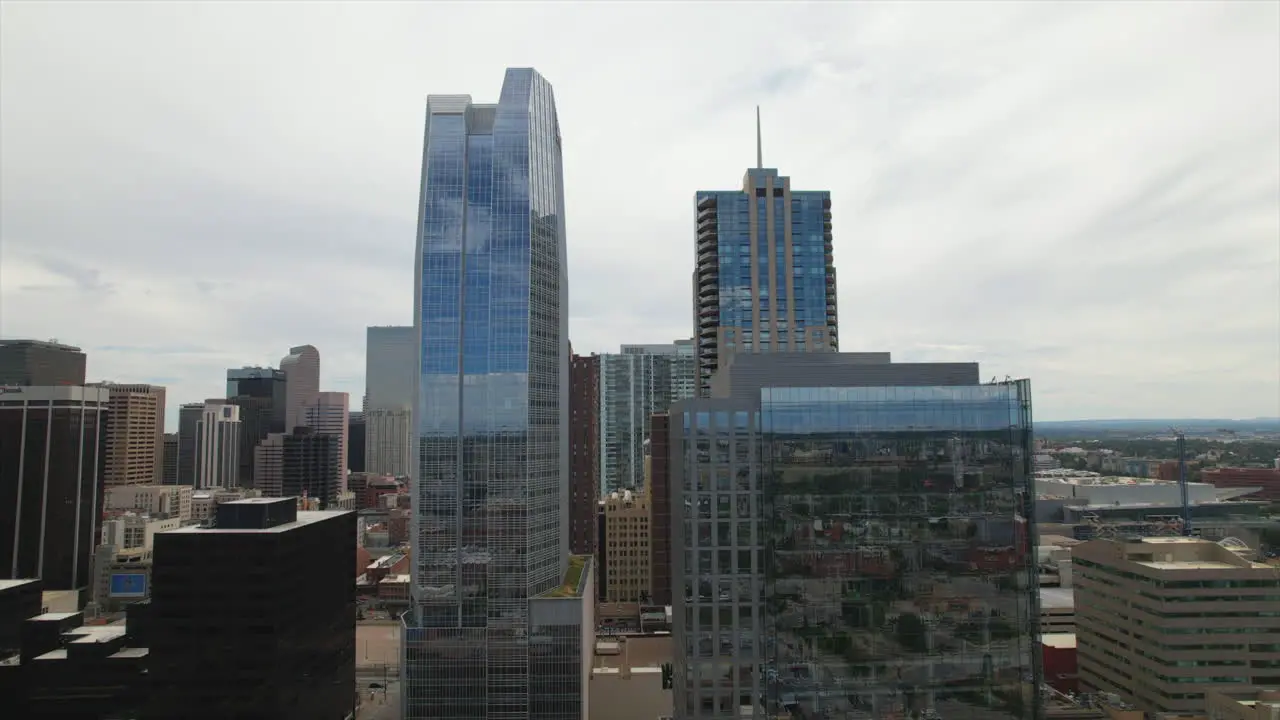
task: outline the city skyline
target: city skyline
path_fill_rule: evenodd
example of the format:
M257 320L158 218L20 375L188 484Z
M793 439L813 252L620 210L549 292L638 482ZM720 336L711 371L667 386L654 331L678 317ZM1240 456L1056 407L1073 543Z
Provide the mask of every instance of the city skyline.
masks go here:
M348 14L322 9L296 19L268 6L210 6L199 27L182 25L164 7L16 5L4 9L2 137L0 323L4 337L59 338L86 350L90 379L166 386L170 432L180 405L219 395L226 367L277 364L282 347L310 342L324 355L323 388L362 397L365 327L411 321L398 299L411 284L412 207L421 138L414 109L433 88L481 87L506 64L530 64L557 81L563 122L576 139L565 148L568 211L573 215L571 339L581 354L689 336L692 196L698 188L731 188L755 159L754 106L762 106L764 165L832 195L844 351L892 347L903 361L977 360L992 374L1036 378L1038 419L1274 416L1280 363L1275 165L1255 160L1280 153L1275 5L1236 3L991 7L973 36L946 32L968 11L932 5L813 6L803 27L789 9L764 6L726 21L713 6L687 9L700 39L633 68L635 31L664 21L658 8L536 7L485 20L462 6L385 6ZM453 37L425 44L410 29L444 21L460 27L482 22L506 56L479 63L447 63L465 50ZM264 39L238 39L238 56L266 70L251 77L205 58L226 57L230 29L260 27ZM66 184L99 187L74 214L52 205ZM567 25L587 29L549 55L536 38ZM352 57L287 37L295 34L350 42ZM716 50L749 41L764 51L741 63ZM69 96L97 106L95 113L69 112ZM1080 53L1080 35L1098 37L1099 52ZM697 83L668 80L695 66ZM145 47L146 69L123 49ZM227 257L254 258L227 273Z

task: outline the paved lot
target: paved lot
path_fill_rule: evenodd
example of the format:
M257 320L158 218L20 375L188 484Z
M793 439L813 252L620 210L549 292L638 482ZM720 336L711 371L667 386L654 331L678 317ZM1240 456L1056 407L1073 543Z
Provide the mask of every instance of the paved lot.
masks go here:
M356 666L383 665L398 665L400 656L400 625L378 624L357 624L356 637Z
M656 667L665 662L670 662L672 658L671 636L657 636L653 637L631 637L627 639L629 661L631 667ZM621 666L621 655L605 656L596 656L594 667L605 668L616 668Z
M380 691L375 691L372 700L367 689L363 691L362 704L357 715L357 720L401 720L399 688L399 684L394 682L389 684L386 692Z

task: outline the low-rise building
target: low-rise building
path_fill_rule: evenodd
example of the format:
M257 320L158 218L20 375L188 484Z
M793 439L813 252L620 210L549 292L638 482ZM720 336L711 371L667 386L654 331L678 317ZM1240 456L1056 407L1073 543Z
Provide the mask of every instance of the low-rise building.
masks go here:
M1151 537L1126 540L1095 540L1073 547L1079 668L1081 684L1100 691L1113 692L1147 712L1204 712L1207 693L1254 685L1280 685L1280 573L1273 567L1247 560L1248 548L1232 548L1202 539L1179 537Z
M118 550L135 550L139 549L150 550L153 546L155 533L176 529L185 524L178 517L156 516L131 512L107 513L103 522L102 529L101 545L114 547Z
M153 516L173 517L182 521L191 520L193 490L191 486L171 485L119 485L106 488L104 494L104 509L108 511L137 511Z
M217 506L222 503L261 497L262 491L255 489L237 488L239 489L219 489L198 491L192 495L191 508L191 520L199 522L204 522L215 515Z
M1206 694L1206 714L1209 720L1280 720L1280 687L1252 687L1241 690L1227 690L1211 691Z
M1219 488L1257 488L1248 496L1252 499L1260 499L1272 501L1280 500L1280 467L1270 468L1252 468L1222 467L1204 470L1201 476L1202 480Z

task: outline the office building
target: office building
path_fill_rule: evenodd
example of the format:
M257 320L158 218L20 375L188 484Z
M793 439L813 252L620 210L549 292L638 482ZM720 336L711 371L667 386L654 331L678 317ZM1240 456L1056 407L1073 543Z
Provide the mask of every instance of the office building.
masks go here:
M342 490L340 464L341 437L334 435L322 434L312 427L300 427L281 438L280 488L278 495L282 497L305 497L319 501L322 509L336 509L336 503Z
M240 717L267 717L285 720L344 720L355 708L355 594L356 516L350 512L300 512L294 498L261 499L225 502L217 506L214 527L190 526L155 536L148 638L151 653L149 701L145 718L198 720Z
M1280 683L1280 568L1251 561L1248 548L1184 537L1148 537L1129 540L1094 540L1072 547L1079 681L1089 689L1114 693L1147 713L1203 713L1208 692Z
M195 430L194 487L201 489L221 488L230 489L238 486L240 441L240 408L223 400L208 400L203 406Z
M273 399L243 395L228 398L227 402L239 408L240 426L237 475L237 485L251 488L253 480L253 453L258 444L272 432L283 432L277 430L274 421L275 408Z
M349 394L344 392L326 392L317 392L311 401L304 406L301 424L314 429L317 434L330 435L338 439L338 462L335 480L340 491L346 488L349 406ZM295 432L297 428L290 428L289 432Z
M176 466L177 477L176 482L181 485L195 486L197 431L206 403L185 403L179 407L179 425L176 451L177 455Z
M412 449L412 414L415 370L418 363L417 339L413 326L371 326L367 330L366 381L365 410L366 414L365 467L371 473L401 476L409 475Z
M777 169L763 168L758 146L757 167L746 171L741 190L696 192L695 203L696 268L693 276L698 392L707 397L712 374L734 354L770 352L835 352L838 347L836 276L833 258L831 203L828 191L793 191L789 177L779 175Z
M253 488L261 492L263 497L283 497L283 479L284 443L285 433L273 433L259 443L254 452L254 475Z
M162 444L162 461L161 484L168 485L178 485L178 456L179 438L178 433L164 433Z
M762 716L843 717L865 712L872 717L1039 717L1039 693L1022 694L1024 679L1036 688L1042 674L1039 657L1031 505L1031 432L1029 382L979 384L977 363L891 364L887 353L739 353L708 385L715 396L677 403L670 412L669 431L673 577L674 709L677 720Z
M164 456L164 427L166 392L164 387L142 384L96 383L91 386L105 388L110 392L109 409L105 424L105 456L104 481L106 485L137 484L155 484L162 481Z
M413 326L371 326L367 328L365 410L380 409L410 409L414 404L414 376L418 361L417 337Z
M99 387L67 386L26 386L8 388L0 398L0 515L0 578L41 578L45 590L77 590L88 586L90 558L98 537L103 488L102 471L105 458L103 433L110 391Z
M254 452L257 445L271 433L283 433L290 429L286 427L287 383L284 371L268 367L243 367L227 369L227 401L240 408L240 445L238 461L237 484L246 487L252 486Z
M227 369L227 382L226 397L230 399L240 397L251 397L269 401L268 405L272 410L268 426L268 432L286 432L287 382L284 370L267 367L247 367Z
M0 340L0 386L83 386L86 382L86 357L80 348L51 341L15 339L11 340Z
M594 554L596 545L596 531L599 496L599 355L581 356L571 353L569 442L570 462L570 548L574 554Z
M105 490L103 508L107 511L135 511L155 516L179 518L182 522L192 518L192 505L193 488L188 486L157 485L129 485L110 487Z
M350 411L347 425L348 431L347 435L348 445L348 470L353 473L358 472L366 472L366 460L367 424L363 412Z
M693 373L692 359L687 353L688 345L624 345L620 354L598 355L599 368L600 488L602 496L620 489L638 489L642 487L644 447L649 438L649 420L654 413L666 411L673 402L693 396L674 394L691 389ZM686 349L685 355L680 354L682 348Z
M650 603L653 595L651 579L651 510L647 492L614 491L605 498L605 534L604 541L606 561L609 571L605 593L606 603Z
M280 370L285 378L285 401L284 432L288 432L299 425L304 424L303 408L314 400L319 391L320 365L320 357L317 349L309 344L290 348L289 354L280 361Z
M365 414L365 441L364 454L366 471L375 474L397 476L408 476L411 471L412 441L412 416L408 409L382 409L369 409Z
M412 611L406 615L402 684L405 720L472 717L580 720L586 709L594 589L591 558L569 555L568 482L569 359L566 245L560 135L551 86L536 70L507 69L498 104L480 105L464 95L433 95L428 98L415 272L415 324L421 358L414 418L418 449L412 485L414 517Z

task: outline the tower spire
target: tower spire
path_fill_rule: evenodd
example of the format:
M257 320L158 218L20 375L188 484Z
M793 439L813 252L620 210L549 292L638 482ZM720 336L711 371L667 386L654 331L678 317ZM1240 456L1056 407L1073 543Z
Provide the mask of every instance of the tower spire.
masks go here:
M762 150L762 139L760 113L760 108L757 104L756 109L756 119L757 141L757 169L763 169Z

